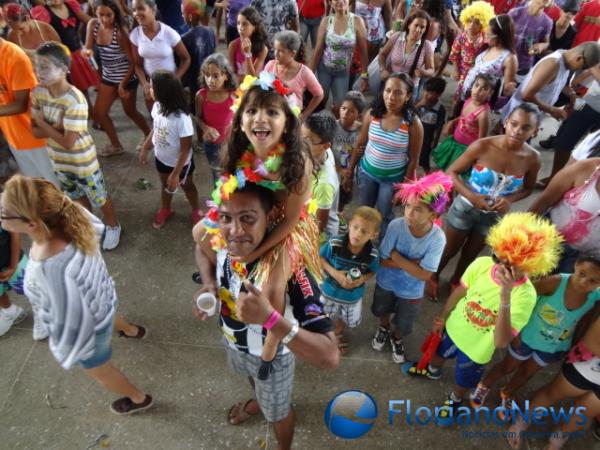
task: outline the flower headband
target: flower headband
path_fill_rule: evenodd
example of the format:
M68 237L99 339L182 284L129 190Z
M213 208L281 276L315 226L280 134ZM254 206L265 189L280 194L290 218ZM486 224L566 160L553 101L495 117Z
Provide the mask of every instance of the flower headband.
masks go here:
M496 225L490 229L486 241L498 259L522 270L531 276L539 276L544 275L552 271L558 263L561 251L562 238L555 226L549 221L532 213L520 212L506 214Z
M398 190L394 196L394 200L400 201L404 204L416 200L426 204L437 214L440 215L444 213L450 201L449 193L452 189L452 179L442 171L436 171L415 180L410 180L403 183L396 183L393 187Z
M288 96L291 92L289 88L286 87L282 81L275 77L273 73L265 71L261 71L258 78L251 75L246 75L242 82L239 86L235 94L236 98L231 108L235 113L238 110L243 97L250 88L259 85L263 91L268 91L273 90L286 98L291 109L295 116L299 116L301 109L294 100L295 96Z

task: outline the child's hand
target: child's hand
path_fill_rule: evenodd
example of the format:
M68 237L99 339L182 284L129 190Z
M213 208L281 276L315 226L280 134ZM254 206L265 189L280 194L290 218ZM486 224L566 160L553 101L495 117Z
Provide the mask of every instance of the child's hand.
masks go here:
M251 51L251 40L248 38L242 38L240 44L241 48L243 53L250 53Z
M274 309L271 305L268 298L255 286L248 280L244 280L243 283L247 292L240 292L239 296L236 302L237 314L241 321L248 324L257 324L262 325L268 320Z
M512 268L508 267L503 264L498 264L496 271L496 277L498 282L499 282L503 292L508 292L512 291L513 286L515 278ZM510 295L509 298L510 301Z
M42 111L37 109L32 109L31 112L31 118L35 123L38 127L46 123L44 116Z
M365 282L362 276L357 279L352 281L348 281L348 285L347 289L355 289L363 285Z
M170 191L170 192L174 192L177 190L180 183L179 177L180 173L173 171L172 171L170 175L168 177L166 183L166 189Z
M502 214L505 214L510 210L511 204L505 197L499 197L497 198L496 198L494 203L492 207L492 210L498 212Z
M202 136L203 140L207 142L211 142L211 143L215 141L220 137L220 133L215 129L211 127L207 127L203 132Z
M6 282L10 280L14 274L16 270L16 267L7 267L5 270L0 272L0 281L2 282Z
M335 271L332 276L335 280L342 288L346 289L350 289L351 282L350 281L347 277L347 271L336 270Z
M342 185L345 190L349 192L353 191L352 190L352 186L353 182L352 178L352 174L349 169L345 169L341 171Z
M436 333L440 332L444 329L445 321L445 320L438 316L434 318L433 322L432 331Z
M143 148L139 151L138 155L138 159L141 165L143 166L147 164L148 162L148 155L149 151L147 149Z

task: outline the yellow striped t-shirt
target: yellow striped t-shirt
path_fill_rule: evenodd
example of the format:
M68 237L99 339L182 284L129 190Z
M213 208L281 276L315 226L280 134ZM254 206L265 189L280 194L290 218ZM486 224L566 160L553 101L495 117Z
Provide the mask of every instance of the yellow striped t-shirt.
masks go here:
M86 177L91 175L99 169L95 145L93 139L87 129L88 105L84 95L76 88L72 86L67 92L58 97L53 97L47 88L42 86L37 86L32 94L32 110L37 110L42 112L45 120L53 126L59 125L62 116L62 125L64 130L78 133L79 135L73 147L68 150L52 139L48 138L48 153L53 163L55 171L74 174L81 177Z

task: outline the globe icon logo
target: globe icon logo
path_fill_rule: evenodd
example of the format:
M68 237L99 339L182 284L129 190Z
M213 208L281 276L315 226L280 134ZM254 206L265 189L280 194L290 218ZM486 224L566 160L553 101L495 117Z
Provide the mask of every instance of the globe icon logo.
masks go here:
M374 424L378 414L376 403L370 395L364 392L353 390L348 390L338 394L331 400L327 406L324 417L327 429L335 435L345 439L356 439L361 437L371 430Z

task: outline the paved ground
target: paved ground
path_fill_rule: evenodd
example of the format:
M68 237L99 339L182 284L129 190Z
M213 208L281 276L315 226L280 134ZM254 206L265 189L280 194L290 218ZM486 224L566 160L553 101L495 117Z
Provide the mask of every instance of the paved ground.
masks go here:
M124 230L121 246L104 256L119 292L121 313L132 322L143 324L150 331L147 339L138 343L114 337L114 362L137 384L155 396L156 406L145 414L124 418L113 415L108 407L114 397L85 377L80 370L64 371L54 362L45 342L35 343L31 336L31 319L27 320L0 339L0 449L84 449L101 434L107 434L109 447L115 449L260 449L276 447L271 429L257 417L238 427L229 426L226 421L227 410L235 402L249 398L251 391L247 381L231 374L227 366L216 319L200 324L190 316L190 300L196 288L190 277L194 269L190 211L183 195L177 195L173 204L178 213L162 231L150 227L159 199L158 177L152 166L141 168L133 151L141 135L123 114L119 105L113 109L116 124L127 150L126 154L101 161ZM500 436L467 438L459 427L411 426L400 420L392 426L387 424L387 404L390 399L410 399L414 407L431 406L442 401L452 381L452 364L440 381L421 382L403 376L388 351L379 354L369 347L376 324L368 309L373 288L369 285L363 323L351 337L351 350L335 371L320 371L299 362L297 366L294 395L297 424L294 445L296 449L401 448L447 449L464 448L506 448ZM334 438L324 426L323 415L327 403L337 392L357 388L372 394L379 407L379 415L374 429L366 436L354 442ZM407 347L409 357L419 357L418 348L427 331L433 315L442 307L438 304L426 303ZM210 176L203 155L196 154L197 169L194 178L204 198L208 197ZM588 432L584 437L570 444L570 448L600 448ZM552 373L541 373L522 396L528 397L534 388L551 379ZM134 182L141 177L149 179L153 185L147 192L137 189ZM466 430L501 432L499 427L472 426ZM542 439L526 442L526 448L543 448ZM544 135L555 128L556 121L546 120ZM107 137L94 131L98 146L104 145ZM25 298L13 296L16 303L30 310ZM551 154L545 153L545 173ZM519 210L526 207L526 201L518 205ZM490 403L498 400L495 392Z

